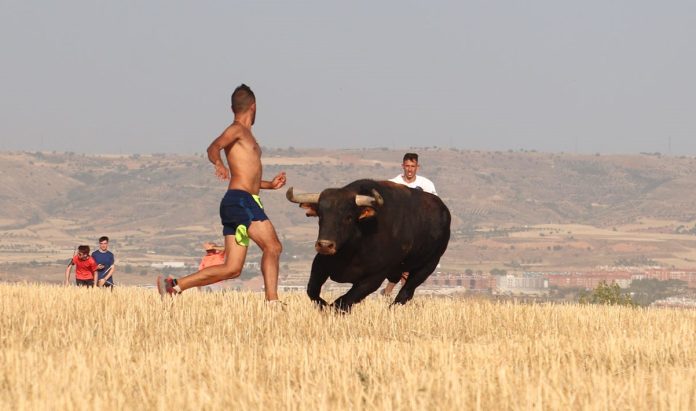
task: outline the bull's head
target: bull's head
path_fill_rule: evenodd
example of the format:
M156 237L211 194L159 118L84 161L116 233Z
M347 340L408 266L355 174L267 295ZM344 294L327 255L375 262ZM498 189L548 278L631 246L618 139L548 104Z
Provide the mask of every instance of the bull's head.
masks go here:
M357 194L345 189L326 189L320 193L313 193L295 194L291 186L286 193L287 200L297 203L306 210L306 216L319 216L319 231L318 238L315 244L315 248L318 253L328 255L333 255L344 245L359 232L359 222L375 217L384 200L376 190L372 189L372 196Z

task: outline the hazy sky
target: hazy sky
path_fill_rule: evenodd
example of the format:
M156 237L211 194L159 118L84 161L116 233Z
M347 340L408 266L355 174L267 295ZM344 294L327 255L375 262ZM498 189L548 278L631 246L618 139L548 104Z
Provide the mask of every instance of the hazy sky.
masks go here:
M545 0L537 1L313 1L70 1L0 0L0 110L0 150L50 150L101 153L201 152L231 121L229 94L241 82L250 85L257 95L258 112L255 132L261 145L270 147L318 147L333 148L433 146L491 150L532 149L544 151L696 154L696 1Z

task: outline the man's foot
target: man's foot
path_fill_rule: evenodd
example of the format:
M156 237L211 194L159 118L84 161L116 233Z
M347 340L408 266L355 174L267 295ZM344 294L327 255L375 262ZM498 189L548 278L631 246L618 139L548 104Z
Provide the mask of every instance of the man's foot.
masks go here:
M167 295L171 296L175 294L179 294L181 290L178 290L177 280L170 275L166 278L159 274L156 281L159 293L163 299Z
M276 310L280 310L284 311L287 304L279 300L266 300L265 303L268 308Z

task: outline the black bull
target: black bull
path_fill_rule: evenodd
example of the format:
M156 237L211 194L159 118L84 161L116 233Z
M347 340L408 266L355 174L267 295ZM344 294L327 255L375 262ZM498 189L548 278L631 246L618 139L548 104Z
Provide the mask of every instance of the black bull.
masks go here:
M349 311L351 306L377 290L384 281L398 282L403 272L408 272L409 276L395 298L393 304L404 304L412 298L415 290L435 269L449 242L451 214L439 197L422 191L387 181L357 180L341 188L324 189L320 194L294 194L291 186L286 197L307 210L307 216L319 216L319 232L315 247L317 254L313 261L307 291L309 298L324 308L328 303L320 296L321 288L329 277L336 282L353 284L349 291L334 301L333 306L340 311Z

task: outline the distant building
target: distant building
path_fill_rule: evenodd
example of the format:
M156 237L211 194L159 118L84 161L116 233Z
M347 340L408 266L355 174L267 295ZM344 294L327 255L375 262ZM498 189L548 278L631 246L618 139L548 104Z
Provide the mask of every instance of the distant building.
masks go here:
M496 291L499 294L524 295L542 295L548 293L548 287L549 283L547 279L542 275L534 273L523 273L519 275L510 274L498 277Z
M491 292L496 286L495 277L490 275L472 274L445 274L439 273L429 276L424 285L425 286L435 288L445 288L454 287L463 288L468 291L481 292Z
M673 280L680 280L686 282L688 288L696 288L696 272L683 270L654 269L649 269L634 275L634 279L644 279L648 278L655 279L662 281Z
M186 266L184 262L174 261L170 261L168 262L157 263L153 263L150 265L154 268L185 268Z
M650 306L663 307L686 308L696 308L696 298L692 297L678 297L675 296L655 301Z
M594 271L590 272L577 272L557 274L547 274L548 284L559 288L580 288L588 290L594 289L602 282L609 284L617 283L622 288L628 288L632 280L632 273L625 271L615 271L611 272L603 271Z

